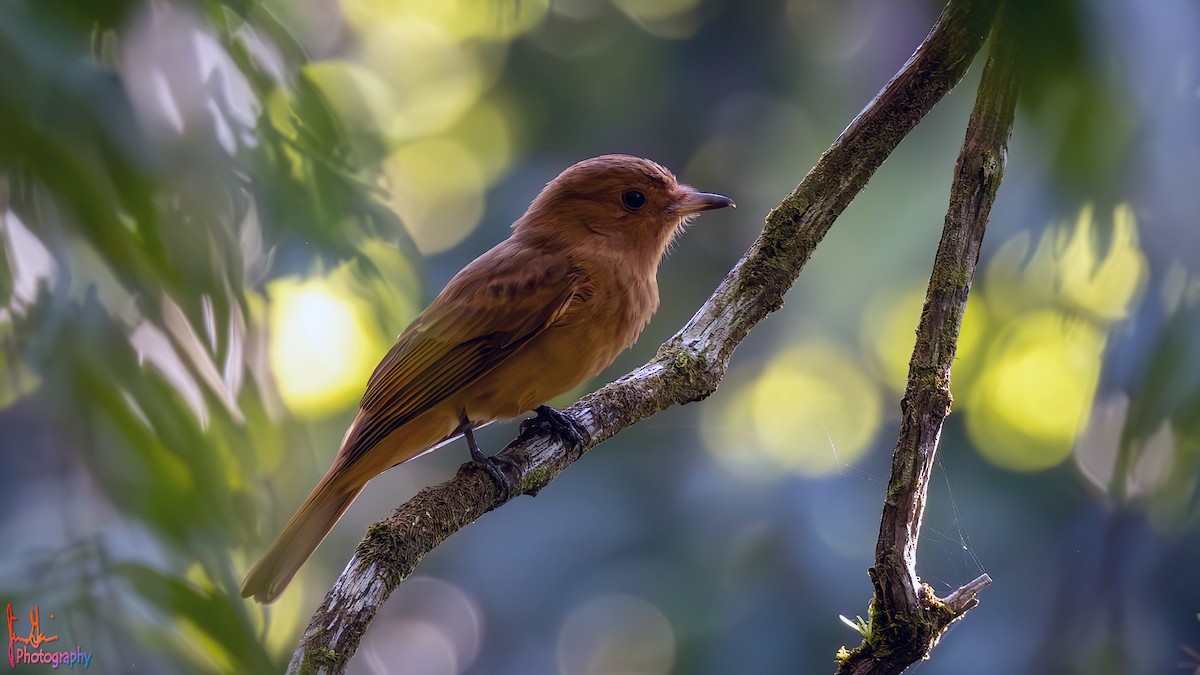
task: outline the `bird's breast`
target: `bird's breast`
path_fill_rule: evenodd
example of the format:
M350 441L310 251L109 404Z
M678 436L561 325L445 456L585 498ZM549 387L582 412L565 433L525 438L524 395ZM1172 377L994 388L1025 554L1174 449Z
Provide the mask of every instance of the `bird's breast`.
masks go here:
M651 281L633 280L626 283L589 284L559 319L499 366L468 393L467 409L472 419L490 419L514 417L576 387L608 367L620 353L634 343L658 306L657 284Z

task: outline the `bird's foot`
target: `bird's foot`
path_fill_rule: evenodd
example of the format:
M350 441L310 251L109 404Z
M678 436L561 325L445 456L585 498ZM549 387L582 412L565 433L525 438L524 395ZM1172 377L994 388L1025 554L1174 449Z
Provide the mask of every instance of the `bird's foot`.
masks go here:
M473 458L474 465L486 472L501 494L501 501L506 502L517 492L517 483L510 478L500 466L505 458L482 456Z
M520 427L520 433L524 433L530 428L539 428L548 430L556 436L562 442L573 449L583 448L591 433L583 426L570 417L547 405L541 405L536 408L536 417L523 420Z
M501 503L509 500L518 488L516 482L504 472L500 466L502 462L509 462L508 458L500 456L490 457L484 454L479 448L475 440L473 432L468 426L464 432L468 445L473 464L487 473L501 494Z

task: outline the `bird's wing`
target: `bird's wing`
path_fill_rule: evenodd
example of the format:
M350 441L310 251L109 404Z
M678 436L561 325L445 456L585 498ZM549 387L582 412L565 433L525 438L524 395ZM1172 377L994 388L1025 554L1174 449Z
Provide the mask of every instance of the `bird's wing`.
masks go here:
M341 461L350 465L387 435L489 372L563 315L579 288L580 276L565 259L529 252L498 247L466 267L401 335L370 378L362 403L359 423Z

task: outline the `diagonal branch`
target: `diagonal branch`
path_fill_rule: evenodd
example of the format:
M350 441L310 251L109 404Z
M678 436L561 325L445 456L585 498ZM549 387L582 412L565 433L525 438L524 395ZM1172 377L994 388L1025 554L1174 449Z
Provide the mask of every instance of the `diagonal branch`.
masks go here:
M992 582L986 574L941 600L916 576L916 552L928 487L942 427L951 405L950 373L960 329L991 206L1003 176L1019 87L1019 62L1010 20L1001 18L993 35L991 47L952 182L949 206L917 333L905 394L901 403L902 419L882 514L874 566L869 570L875 589L862 645L851 652L839 652L839 674L896 674L927 655L951 623L977 604L976 594Z
M768 214L763 233L689 322L648 363L563 410L589 431L583 447L566 448L547 433L524 432L501 453L506 471L524 493L535 494L587 450L625 428L668 407L703 399L714 391L724 374L733 351L755 324L783 305L783 297L834 221L904 137L964 75L990 29L998 0L950 0L930 34L898 73L840 135L795 190ZM290 663L288 673L342 673L373 618L392 590L415 569L420 560L450 535L505 502L488 477L465 466L451 481L424 489L386 519L373 524L312 619Z

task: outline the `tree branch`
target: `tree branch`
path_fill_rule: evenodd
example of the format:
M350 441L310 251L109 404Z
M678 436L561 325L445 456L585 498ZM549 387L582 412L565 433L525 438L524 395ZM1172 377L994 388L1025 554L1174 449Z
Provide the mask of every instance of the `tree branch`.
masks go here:
M582 448L566 448L547 433L524 432L500 453L506 473L515 480L521 493L534 494L594 445L670 406L700 400L713 393L724 374L733 351L755 324L783 305L783 297L833 222L904 137L964 75L990 29L998 0L950 0L933 29L906 64L841 134L796 189L768 214L762 234L691 320L659 349L653 360L564 410L589 432ZM486 475L465 464L451 481L423 490L387 518L372 525L311 621L289 665L288 673L342 673L377 611L393 589L412 572L423 557L453 533L504 503L501 495Z
M901 403L902 420L882 514L874 565L869 571L875 589L862 645L851 652L839 651L837 674L897 674L927 655L951 623L977 604L977 593L992 582L986 574L940 600L930 587L920 582L916 573L916 552L928 487L942 427L951 405L950 374L960 328L991 207L1003 176L1019 87L1019 62L1010 20L1001 18L993 35L990 55L984 70L951 187L949 205L917 333L905 394Z

